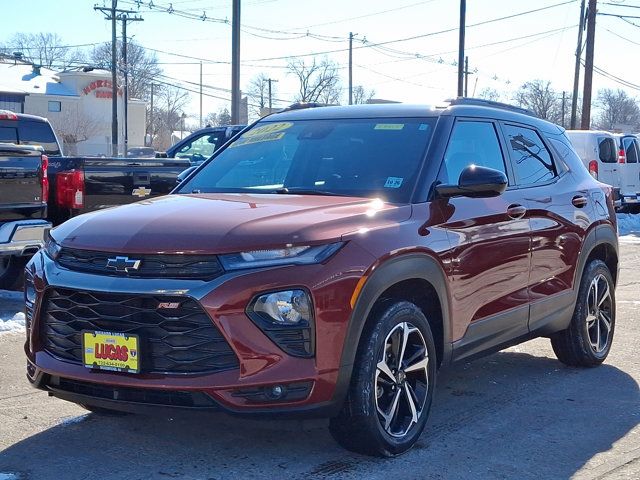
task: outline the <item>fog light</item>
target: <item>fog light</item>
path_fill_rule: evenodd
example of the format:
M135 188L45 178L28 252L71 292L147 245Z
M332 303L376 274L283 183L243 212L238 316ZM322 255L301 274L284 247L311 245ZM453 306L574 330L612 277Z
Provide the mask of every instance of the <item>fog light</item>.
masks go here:
M285 392L285 388L284 387L280 385L276 385L271 388L270 395L271 398L276 399L280 398Z
M254 304L253 309L256 313L263 314L269 317L275 323L283 325L297 325L304 321L309 321L311 313L311 302L306 292L302 290L288 290L268 294L258 297Z

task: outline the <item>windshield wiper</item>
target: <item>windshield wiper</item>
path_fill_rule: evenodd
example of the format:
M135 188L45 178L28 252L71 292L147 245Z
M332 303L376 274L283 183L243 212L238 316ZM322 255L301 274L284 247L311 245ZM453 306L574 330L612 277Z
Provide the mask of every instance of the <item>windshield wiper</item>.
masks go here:
M274 192L278 194L285 194L308 195L331 196L347 196L341 194L322 190L306 189L293 187L293 188L283 187L275 190Z

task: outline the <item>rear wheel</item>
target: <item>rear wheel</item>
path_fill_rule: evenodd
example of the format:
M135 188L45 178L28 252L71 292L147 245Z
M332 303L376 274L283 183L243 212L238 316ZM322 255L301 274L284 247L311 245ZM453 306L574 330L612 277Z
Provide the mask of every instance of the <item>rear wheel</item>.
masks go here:
M615 326L615 286L610 272L605 263L600 260L594 260L586 266L582 279L573 317L568 328L551 336L552 347L558 359L567 365L589 367L600 365L607 357L611 347Z
M330 421L330 430L333 437L346 449L360 453L381 456L391 456L401 454L413 446L424 429L431 406L435 386L436 366L435 346L429 323L420 309L410 302L400 301L381 307L371 320L371 327L365 330L358 349L350 389L341 413Z

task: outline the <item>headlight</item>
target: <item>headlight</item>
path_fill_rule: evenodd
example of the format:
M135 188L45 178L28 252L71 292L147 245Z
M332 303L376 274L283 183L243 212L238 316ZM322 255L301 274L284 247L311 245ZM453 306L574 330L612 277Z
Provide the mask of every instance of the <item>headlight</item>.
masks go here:
M55 260L60 252L61 248L56 242L50 233L49 233L46 240L44 248L45 253L52 259Z
M315 246L289 246L281 249L261 250L249 251L225 255L220 255L219 258L225 269L230 270L271 266L286 265L303 265L320 263L328 258L344 245L343 241L330 244Z

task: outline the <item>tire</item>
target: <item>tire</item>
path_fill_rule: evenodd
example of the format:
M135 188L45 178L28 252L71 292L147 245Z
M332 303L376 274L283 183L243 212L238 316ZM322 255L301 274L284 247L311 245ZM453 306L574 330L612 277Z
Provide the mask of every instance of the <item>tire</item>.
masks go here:
M25 257L9 256L0 256L0 289L9 290L19 290L22 288L24 281L24 269L27 260Z
M435 385L437 362L435 345L429 323L423 313L415 304L405 301L383 303L372 313L363 332L356 356L349 392L340 414L330 420L330 431L334 439L343 447L354 452L370 455L388 457L404 453L414 445L424 429L432 403ZM405 344L404 355L397 355L402 348L401 339L406 336L407 340ZM396 369L398 356L403 360L401 368ZM396 415L388 415L395 410Z
M588 367L594 367L600 365L609 354L615 330L615 288L611 273L605 263L600 260L594 260L587 265L583 274L572 319L568 328L551 336L551 343L558 360L569 366ZM594 299L597 295L600 305L595 307Z
M129 414L123 411L115 410L106 408L83 404L77 404L87 410L100 416L114 417L119 416L125 416Z

